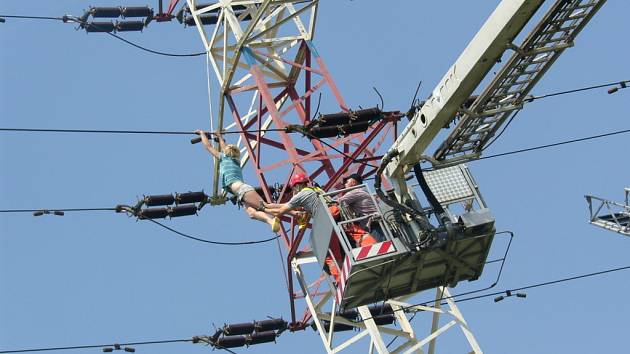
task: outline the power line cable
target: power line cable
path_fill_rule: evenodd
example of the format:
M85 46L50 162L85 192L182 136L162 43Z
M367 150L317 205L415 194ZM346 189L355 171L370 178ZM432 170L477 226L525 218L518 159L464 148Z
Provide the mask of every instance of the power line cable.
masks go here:
M167 135L195 135L195 132L179 131L151 131L129 130L97 130L75 129L45 129L23 128L0 128L0 131L23 132L42 132L65 133L91 133L114 134L144 134ZM485 156L480 157L476 160L481 160L493 158L553 147L568 144L601 138L630 132L630 129L625 129L602 134L563 141L555 143L542 145ZM356 159L333 146L322 139L313 136L309 134L304 134L310 138L318 140L332 149L357 163L364 164L371 167L377 167L364 161ZM228 134L253 133L257 130L248 130L246 131L230 131L222 132L223 135ZM285 129L266 129L260 131L285 131Z
M57 17L37 16L16 15L0 15L0 18L8 18L25 19L46 20L53 20L64 21L64 17Z
M0 131L35 132L73 133L92 133L115 134L148 134L181 135L194 135L194 132L174 131L148 131L126 130L90 130L68 129L42 129L20 128L0 128ZM476 160L482 160L526 152L579 142L617 135L629 133L630 129L621 130L574 139L516 150L480 157ZM333 146L320 138L315 137L309 134L304 134L314 139L318 140L332 149L357 163L364 164L371 167L377 167L364 161L356 159ZM235 134L244 132L249 133L256 131L249 130L247 131L232 131L224 132L221 134ZM262 131L285 131L285 129L267 129Z
M539 96L531 96L526 98L525 102L531 102L535 100L562 95L601 88L616 85L621 85L622 88L626 88L626 85L630 83L630 80L620 81L607 83L569 90L552 93ZM202 52L181 54L163 52L154 50L147 48L125 39L113 33L105 32L109 35L130 45L141 50L154 54L172 57L194 57L208 54L209 52L206 51ZM66 15L62 17L34 16L20 15L0 15L0 18L34 19L35 20L56 20L64 22L75 22L83 25L87 24L87 22L75 17ZM92 24L93 27L98 28L98 26Z
M504 294L508 292L513 292L548 286L575 280L578 280L612 273L630 269L630 265L620 267L563 278L510 289L503 291L490 293L462 299L455 300L455 302L462 302L480 299L494 296ZM89 345L61 347L38 348L30 349L6 350L0 351L0 354L6 354L43 351L64 350L80 349L99 348L103 347L114 346L114 344L101 344L97 345ZM124 346L173 343L180 342L194 342L194 339L177 339L173 340L148 341L142 342L119 343L120 346ZM441 301L456 298L458 295L447 297L442 297L436 300L432 300L404 307L394 311L402 311L410 309L416 306L425 306L436 301ZM441 302L442 306L448 304L447 302ZM230 350L217 346L218 349ZM371 318L363 318L364 321Z
M570 281L582 279L606 274L628 270L630 269L630 265L600 271L583 274L575 276L567 277L545 282L538 283L491 293L484 294L460 299L455 299L460 296L465 294L455 295L447 297L441 297L437 299L431 300L402 307L393 311L404 311L412 309L417 306L426 306L435 302L440 301L441 306L449 304L444 300L452 300L457 303L485 298L530 289L553 285ZM368 317L362 320L364 321L373 317Z
M172 343L193 342L193 339L175 339L173 340L166 340L150 341L134 342L126 343L106 344L88 345L76 346L58 347L36 348L26 349L10 350L6 350L0 351L0 354L22 353L29 352L54 351L61 350L65 350L88 349L95 348L112 347L116 345L123 346L137 346L141 345L162 344Z
M161 131L139 130L105 130L83 129L51 129L29 128L0 128L0 131L13 132L26 132L49 133L85 133L108 134L142 134L165 135L196 135L195 131ZM222 131L222 135L230 134L251 133L281 131L286 131L286 129L274 128L270 129L249 130L241 131Z
M102 130L80 129L50 129L28 128L0 128L0 131L15 132L66 133L89 133L112 134L144 134L167 135L195 135L195 132L181 131L153 131L131 130ZM357 163L365 164L365 165L376 168L377 166L372 165L363 161L358 160L338 149L324 140L304 131L300 131L300 132L312 139L318 140L319 141L330 148ZM226 131L222 132L222 135L229 134L252 133L261 132L286 131L286 129L274 128L276 129L245 130L247 131Z
M506 290L505 291L497 292L456 300L456 302L462 302L474 300L508 293L509 292L514 292L557 284L575 280L577 280L597 276L615 272L622 271L630 269L630 265L621 267L595 272L569 277L559 279L525 286Z
M484 151L488 148L505 132L508 127L518 114L520 111L521 110L517 110L511 116L505 125L499 133L484 147L483 147L482 151Z
M508 290L461 299L455 300L455 302L462 302L485 298L510 293L516 293L514 292L560 283L585 278L623 270L630 269L630 266L626 266L603 271L585 274L551 281ZM464 294L459 294L448 297L440 297L439 299L430 301L401 308L403 310L416 306L425 306L436 301L440 301L442 306L448 304L442 300L450 299L454 299L460 296L469 294L471 293L462 293ZM388 349L399 336L395 336L387 345ZM415 312L409 320L410 323L415 317L418 312Z
M217 245L226 245L231 246L256 244L268 242L275 240L281 236L278 235L268 239L252 241L231 242L213 241L189 235L172 228L152 219L142 219L150 221L180 236L197 241ZM6 209L0 210L0 213L32 213L43 212L47 214L49 212L76 212L99 211L118 211L118 208L71 208L67 209Z
M104 32L108 35L136 48L153 54L171 57L195 57L208 54L206 51L193 53L171 53L159 51L147 48L110 32ZM0 18L32 19L33 20L57 20L65 23L70 22L74 22L83 25L89 24L92 27L97 29L101 28L97 25L91 24L76 17L67 15L62 17L33 16L19 15L0 15Z
M304 130L299 131L299 132L310 138L318 141L322 143L340 154L356 163L362 164L366 166L374 168L378 168L378 166L375 166L364 161L359 160L344 152L340 150L331 144L327 142L322 138L320 138Z
M121 37L113 33L105 32L109 35L134 47L147 52L163 56L174 57L193 57L205 55L209 52L203 51L205 52L189 53L182 54L174 53L170 53L158 51L147 48L135 43Z
M281 235L277 235L271 238L266 239L262 240L253 241L231 242L214 241L203 239L183 233L170 227L163 224L152 219L146 219L180 236L197 241L211 244L220 245L236 246L241 245L245 245L258 244L272 241L278 239Z
M529 103L541 99L579 92L616 85L620 85L624 89L629 82L630 84L630 80L626 80L624 81L616 82L612 82L604 84L596 85L574 89L556 92L551 93L538 96L531 96L526 98L523 102ZM502 129L482 150L483 152L490 147L506 130L511 123L516 117L521 110L517 110L511 116L506 124ZM610 94L616 92L616 88L613 92L609 91Z
M492 155L484 156L477 158L477 160L481 160L488 159L531 151L548 148L579 142L611 136L621 134L629 133L630 129L627 129L591 136L568 140L550 144L542 145L516 150L496 154Z
M602 138L622 134L630 133L630 129L626 129L585 137L562 141L554 143L542 145L516 150L480 157L476 160L482 160L511 155L526 152L569 144ZM10 209L0 210L0 213L8 213L31 212L43 210L74 211L87 211L110 210L117 210L114 208L77 208L73 209ZM162 134L160 133L169 134L168 132L148 132L132 131L132 132L152 134ZM343 154L348 158L352 159L353 158L332 146L329 146L334 150ZM366 163L359 160L353 159L355 162L362 163ZM184 134L184 132L169 132L171 133L180 134ZM118 132L129 132L127 131L115 131ZM185 134L195 134L186 132L185 132ZM105 131L95 131L98 132L107 132ZM4 129L1 127L0 131Z
M603 84L595 85L574 89L556 92L551 93L538 96L531 96L526 98L524 102L531 102L537 100L546 98L574 93L601 88L617 85L624 87L630 83L630 80L625 80L623 81L611 82Z
M6 209L0 210L0 213L30 213L42 211L51 211L70 212L74 212L97 211L116 211L116 208L82 208L52 209Z

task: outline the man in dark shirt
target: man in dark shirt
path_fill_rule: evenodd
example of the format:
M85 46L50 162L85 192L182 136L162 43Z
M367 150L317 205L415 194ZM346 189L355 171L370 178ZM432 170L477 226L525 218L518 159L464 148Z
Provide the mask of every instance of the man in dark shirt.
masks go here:
M352 190L337 198L338 202L349 210L357 217L378 214L378 210L373 200L368 192L363 188L358 188ZM384 234L381 229L379 223L371 218L366 218L358 222L359 224L364 230L368 230L378 241L384 241L385 239ZM363 180L359 174L353 173L343 179L344 187L349 188L362 184Z

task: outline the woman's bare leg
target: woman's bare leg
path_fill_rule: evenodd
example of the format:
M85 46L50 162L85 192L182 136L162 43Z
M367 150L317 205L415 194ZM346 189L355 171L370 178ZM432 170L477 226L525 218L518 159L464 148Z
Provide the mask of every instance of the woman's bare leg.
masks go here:
M257 220L266 223L271 226L272 230L276 233L280 227L280 221L270 216L266 213L258 209L262 206L263 200L257 192L253 191L249 191L244 194L241 202L243 203L246 212L251 219ZM238 182L234 182L232 186L230 186L234 194L238 194L238 188L243 184Z
M245 210L245 211L251 219L257 220L268 224L272 226L273 226L273 218L271 217L267 214L261 211L259 211L251 207L247 206L246 205Z

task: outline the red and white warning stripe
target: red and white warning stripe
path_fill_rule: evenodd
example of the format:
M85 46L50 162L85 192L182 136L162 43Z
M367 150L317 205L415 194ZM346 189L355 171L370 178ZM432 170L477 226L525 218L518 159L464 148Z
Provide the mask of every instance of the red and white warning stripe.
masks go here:
M384 241L386 242L377 243L372 245L366 246L352 250L354 257L357 261L372 257L381 255L393 252L395 252L395 248L392 241Z
M343 265L341 271L335 295L336 295L336 300L337 304L341 304L341 300L343 299L343 295L345 290L346 283L350 273L351 269L351 261L349 255L346 255L344 259Z

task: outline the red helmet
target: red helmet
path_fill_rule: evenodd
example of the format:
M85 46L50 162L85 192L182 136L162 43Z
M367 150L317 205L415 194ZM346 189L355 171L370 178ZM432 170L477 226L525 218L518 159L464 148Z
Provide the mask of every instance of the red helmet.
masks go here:
M306 174L302 173L297 173L293 175L290 180L289 185L292 189L296 184L304 183L306 183L310 180L309 179Z

